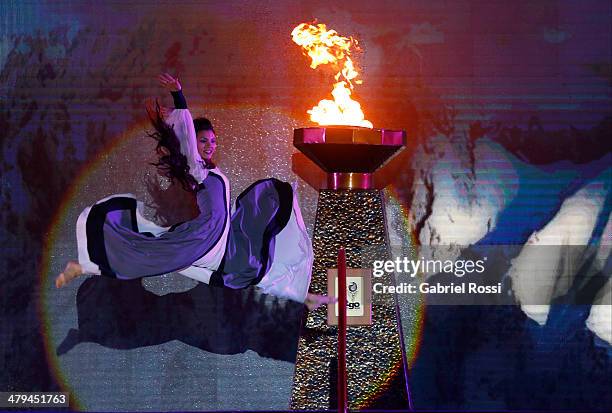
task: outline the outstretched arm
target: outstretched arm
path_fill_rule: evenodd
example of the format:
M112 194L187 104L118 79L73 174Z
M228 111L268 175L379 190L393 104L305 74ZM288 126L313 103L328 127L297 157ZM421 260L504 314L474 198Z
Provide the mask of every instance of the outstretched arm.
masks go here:
M158 81L162 87L171 92L174 98L176 109L171 111L158 107L155 112L149 112L155 131L149 135L158 141L157 150L161 156L157 165L167 177L178 179L186 190L195 190L198 183L205 179L207 172L201 165L202 160L197 150L196 135L192 117L187 107L186 102L182 94L180 82L169 74L165 73L158 76Z
M185 98L182 92L182 88L178 78L179 77L175 78L167 73L163 73L158 76L158 80L161 86L169 91L173 97L175 109L187 109L187 103Z

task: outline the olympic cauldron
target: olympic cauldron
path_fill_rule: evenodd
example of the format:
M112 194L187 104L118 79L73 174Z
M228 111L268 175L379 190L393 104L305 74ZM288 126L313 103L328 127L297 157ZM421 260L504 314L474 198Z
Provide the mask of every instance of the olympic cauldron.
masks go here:
M375 129L341 126L327 126L294 129L294 145L302 152L293 156L293 171L319 191L313 242L314 254L313 276L310 291L314 293L326 294L328 290L327 269L336 267L338 248L345 247L348 268L361 268L364 264L363 251L371 246L378 256L368 258L387 260L390 252L386 230L382 190L385 181L377 178L375 171L406 145L406 133L402 130ZM405 379L405 362L395 296L378 294L372 296L371 324L347 327L347 381L349 409L382 408L380 395L385 394L384 403L408 406L408 391ZM307 313L304 327L299 340L291 404L292 409L322 409L335 408L337 372L336 327L328 325L326 309L320 308ZM393 283L383 278L376 281Z

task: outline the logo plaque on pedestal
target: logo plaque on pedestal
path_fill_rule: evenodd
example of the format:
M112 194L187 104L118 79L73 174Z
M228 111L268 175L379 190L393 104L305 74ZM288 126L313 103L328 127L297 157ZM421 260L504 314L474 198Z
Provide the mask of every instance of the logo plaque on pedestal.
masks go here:
M372 325L372 304L371 269L347 268L346 272L347 280L347 290L346 294L347 298L347 325ZM337 269L328 269L327 274L328 276L327 281L328 295L337 297L338 284L337 275ZM334 326L338 324L338 303L327 306L327 323Z

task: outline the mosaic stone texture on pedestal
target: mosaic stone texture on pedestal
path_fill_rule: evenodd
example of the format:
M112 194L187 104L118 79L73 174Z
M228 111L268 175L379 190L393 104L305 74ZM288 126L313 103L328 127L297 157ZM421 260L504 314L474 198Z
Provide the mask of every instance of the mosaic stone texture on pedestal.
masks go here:
M338 248L345 247L347 255L347 268L363 268L362 251L375 247L376 255L367 259L388 259L389 253L381 193L377 190L345 190L339 191L321 190L319 196L313 242L315 257L310 292L327 295L327 268L336 268ZM393 295L372 294L372 326L347 326L347 365L348 405L350 409L370 408L391 385L400 388L392 390L395 408L408 406L403 370L403 357L396 313L396 304ZM337 327L327 325L325 307L308 313L299 342L291 404L291 409L326 409L335 407L336 399L337 367ZM392 284L383 277L380 281L386 284Z

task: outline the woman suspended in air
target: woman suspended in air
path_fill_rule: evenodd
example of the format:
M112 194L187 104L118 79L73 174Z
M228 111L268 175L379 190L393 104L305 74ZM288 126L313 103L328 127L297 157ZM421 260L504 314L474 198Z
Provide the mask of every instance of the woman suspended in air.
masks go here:
M70 261L55 280L56 287L61 288L78 276L90 274L107 276L125 280L159 275L175 272L210 285L238 289L255 285L266 293L304 303L311 309L334 301L329 297L308 293L313 259L312 248L292 186L275 178L264 179L254 183L237 197L233 214L230 210L229 181L212 160L217 145L215 132L210 121L205 118L193 119L188 109L179 81L168 74L161 74L158 79L161 85L172 93L175 108L171 112L157 108L148 112L155 131L150 135L157 140L158 168L168 177L179 182L185 190L195 193L199 214L194 219L168 227L161 227L142 217L139 206L143 205L130 194L113 195L99 201L82 212L77 221L78 261Z

